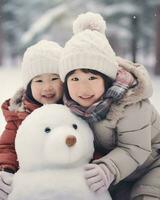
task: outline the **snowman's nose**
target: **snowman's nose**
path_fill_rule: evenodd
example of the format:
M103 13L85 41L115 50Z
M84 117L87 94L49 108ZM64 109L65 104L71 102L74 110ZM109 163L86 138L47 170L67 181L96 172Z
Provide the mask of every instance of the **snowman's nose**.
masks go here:
M76 142L76 140L77 140L75 136L71 135L69 135L68 137L67 135L66 142L67 146L69 147L73 146Z

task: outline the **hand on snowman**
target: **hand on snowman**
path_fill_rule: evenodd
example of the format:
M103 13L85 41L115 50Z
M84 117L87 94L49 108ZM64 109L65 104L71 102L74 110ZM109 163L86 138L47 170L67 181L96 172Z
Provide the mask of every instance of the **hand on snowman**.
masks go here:
M101 192L107 190L112 182L113 182L114 178L114 176L104 164L87 164L85 167L85 178L88 185L90 189L94 192Z
M0 200L6 200L12 189L12 184L11 186L13 177L14 174L4 171L0 171Z

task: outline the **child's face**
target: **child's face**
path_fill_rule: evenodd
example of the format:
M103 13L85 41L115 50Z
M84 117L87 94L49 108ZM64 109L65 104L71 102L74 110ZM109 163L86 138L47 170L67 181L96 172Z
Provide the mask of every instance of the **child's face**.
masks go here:
M39 75L33 78L32 83L31 81L31 86L32 94L35 100L42 104L51 104L56 103L62 98L63 92L63 85L59 77L59 75L55 74L47 73L49 74L45 74Z
M102 77L89 72L90 73L84 73L83 71L79 70L75 70L75 72L71 75L69 77L67 81L67 85L70 97L76 102L82 106L84 107L88 107L95 103L96 102L101 98L105 91L104 81Z

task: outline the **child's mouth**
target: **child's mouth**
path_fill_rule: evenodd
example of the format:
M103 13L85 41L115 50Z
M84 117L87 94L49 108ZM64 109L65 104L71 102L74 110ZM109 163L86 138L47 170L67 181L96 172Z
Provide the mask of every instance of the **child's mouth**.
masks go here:
M90 95L86 96L78 96L82 99L85 100L89 100L93 98L95 96L93 95Z
M55 94L45 94L47 95L42 95L43 98L51 99L54 98Z

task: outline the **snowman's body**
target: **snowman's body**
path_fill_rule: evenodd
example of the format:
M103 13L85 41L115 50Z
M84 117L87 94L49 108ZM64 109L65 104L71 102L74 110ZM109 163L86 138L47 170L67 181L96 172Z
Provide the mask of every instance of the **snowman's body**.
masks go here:
M82 169L80 169L74 168L76 169L60 170L49 170L37 172L21 173L22 172L17 173L16 177L15 178L15 182L14 182L16 186L13 191L13 192L10 196L9 200L11 199L14 200L49 200L110 200L109 194L105 193L101 194L97 194L90 191L90 190L86 184L84 177L84 173Z
M112 200L108 192L108 191L99 194L91 191L86 183L84 176L84 166L89 162L92 157L94 149L93 146L93 135L88 125L82 120L71 113L65 106L59 105L48 105L34 111L22 124L17 134L16 143L16 149L20 165L20 169L14 176L12 193L9 195L8 200ZM34 128L30 125L34 124Z

